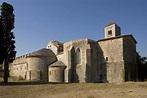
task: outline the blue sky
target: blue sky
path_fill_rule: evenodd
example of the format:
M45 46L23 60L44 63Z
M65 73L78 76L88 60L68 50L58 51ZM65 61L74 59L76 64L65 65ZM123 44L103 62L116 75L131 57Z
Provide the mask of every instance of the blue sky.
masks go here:
M5 1L6 2L12 4L14 8L15 20L15 29L13 30L15 34L16 45L17 55L18 56L37 50L46 47L47 43L52 40L57 40L64 43L71 40L89 38L89 39L98 40L104 38L104 28L112 19L121 27L121 31L122 35L127 34L132 34L137 41L137 51L139 51L141 56L147 56L147 29L146 31L147 25L147 0L0 0L0 4Z

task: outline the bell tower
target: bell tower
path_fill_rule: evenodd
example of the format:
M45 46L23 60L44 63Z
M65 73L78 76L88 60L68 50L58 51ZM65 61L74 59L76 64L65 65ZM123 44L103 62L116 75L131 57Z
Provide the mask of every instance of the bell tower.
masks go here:
M119 36L121 35L121 28L113 21L111 21L105 28L105 38L107 38Z

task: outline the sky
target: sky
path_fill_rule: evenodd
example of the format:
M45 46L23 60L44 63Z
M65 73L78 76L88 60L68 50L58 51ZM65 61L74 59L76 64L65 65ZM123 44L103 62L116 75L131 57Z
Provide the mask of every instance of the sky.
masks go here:
M15 36L17 56L20 56L46 47L46 46L49 41L56 40L63 43L67 42L71 40L83 39L88 38L96 41L104 38L104 27L113 19L121 28L121 35L132 34L137 42L137 52L139 52L141 56L147 56L147 4L147 0L0 0L0 4L6 2L12 5L14 9L15 19L15 27L13 30Z

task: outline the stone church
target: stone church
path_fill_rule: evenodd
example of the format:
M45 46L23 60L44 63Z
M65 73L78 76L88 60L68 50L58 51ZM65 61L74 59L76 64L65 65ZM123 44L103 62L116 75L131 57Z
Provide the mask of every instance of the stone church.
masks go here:
M33 52L16 58L10 65L10 75L12 76L21 77L29 81L37 81L60 82L75 83L82 82L86 83L91 82L103 82L116 83L128 81L135 81L137 78L137 74L136 51L136 41L132 35L121 35L121 28L113 21L112 21L105 27L104 32L105 38L100 40L96 41L90 39L86 39L74 40L64 43L63 43L56 41L50 41L45 48Z

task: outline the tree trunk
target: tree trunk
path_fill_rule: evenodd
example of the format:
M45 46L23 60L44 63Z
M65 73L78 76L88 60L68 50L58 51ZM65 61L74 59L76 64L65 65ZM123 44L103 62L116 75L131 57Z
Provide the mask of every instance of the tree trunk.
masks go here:
M8 84L9 71L8 68L9 68L7 56L4 61L4 84Z

